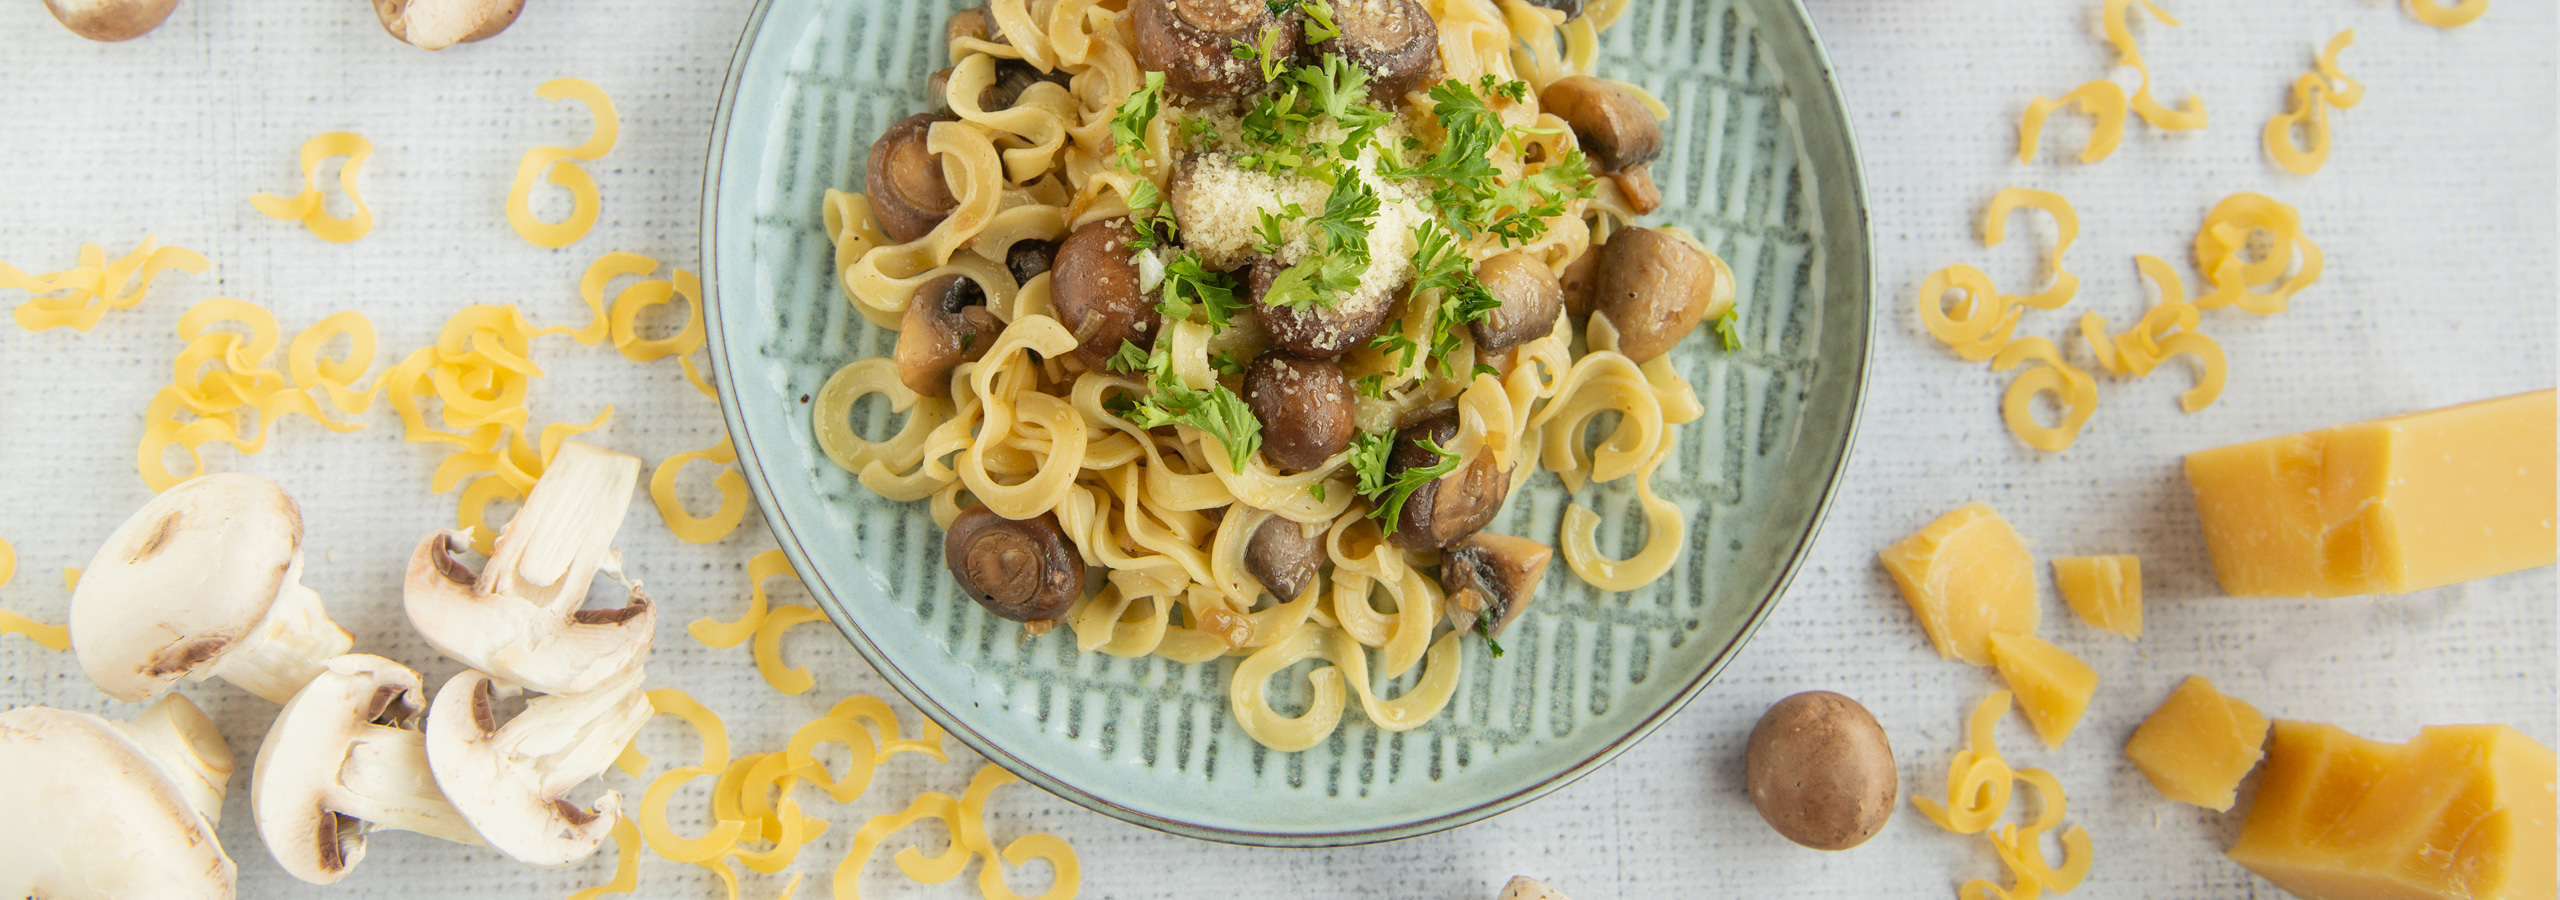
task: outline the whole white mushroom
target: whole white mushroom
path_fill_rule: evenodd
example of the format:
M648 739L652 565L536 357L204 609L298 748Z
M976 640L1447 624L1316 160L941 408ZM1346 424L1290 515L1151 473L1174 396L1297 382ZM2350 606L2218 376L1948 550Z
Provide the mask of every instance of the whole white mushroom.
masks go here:
M149 700L183 677L198 682L217 676L271 701L283 703L319 672L324 661L348 651L353 639L328 617L317 594L301 585L303 521L293 498L273 482L246 474L226 473L188 479L156 496L110 534L73 591L68 628L80 665L105 694L128 703Z
M478 834L440 791L429 769L424 735L416 722L424 711L420 676L408 667L378 656L351 654L335 658L278 713L256 757L250 796L260 835L278 864L295 877L312 884L332 884L344 878L364 857L367 833L378 828L413 831L468 844L482 844Z
M31 706L0 713L0 820L0 896L77 900L142 897L164 900L228 900L234 896L236 869L213 832L234 760L226 742L201 711L181 695L172 694L131 722L117 724L88 714Z

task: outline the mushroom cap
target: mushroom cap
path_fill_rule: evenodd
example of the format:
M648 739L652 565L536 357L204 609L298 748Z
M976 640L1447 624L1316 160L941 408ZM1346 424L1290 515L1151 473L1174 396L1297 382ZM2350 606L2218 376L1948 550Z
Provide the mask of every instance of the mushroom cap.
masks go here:
M1126 341L1143 349L1152 349L1161 323L1155 299L1139 287L1139 274L1129 245L1136 235L1126 216L1085 223L1072 232L1058 248L1052 263L1051 301L1057 318L1079 341L1074 354L1091 368L1102 369Z
M365 654L349 654L330 659L322 671L284 706L272 723L255 759L250 796L258 831L277 863L294 877L313 884L332 884L345 877L364 857L365 824L343 812L350 805L340 789L352 745L370 724L405 726L423 712L419 704L421 681L417 672L392 660Z
M961 591L1001 618L1024 623L1060 619L1081 596L1086 574L1084 559L1070 543L1053 513L1045 512L1026 520L1007 520L982 503L962 511L949 527L945 537L945 563Z
M441 686L430 708L425 731L428 763L444 796L492 847L529 866L561 866L594 854L611 831L621 807L621 795L608 791L586 810L564 798L568 790L600 774L649 716L651 707L639 687L643 674L636 668L616 682L582 694L537 696L522 712L502 726L495 720L491 702L503 691L486 673L464 670ZM605 749L582 755L562 748L579 745Z
M221 848L211 825L191 808L182 791L147 753L109 722L90 715L41 707L23 707L0 715L0 801L0 896L68 899L141 897L172 900L227 900L234 896L235 866Z
M1257 47L1264 28L1276 29L1273 53L1284 60L1297 55L1301 33L1294 14L1285 20L1272 14L1265 0L1131 0L1128 14L1133 26L1135 61L1142 70L1164 72L1166 89L1179 96L1201 100L1239 97L1261 90L1264 84L1257 63L1236 56L1231 49L1238 43Z
M1660 124L1636 96L1613 83L1591 76L1573 75L1549 83L1539 94L1541 108L1565 120L1591 163L1593 173L1605 175L1651 163L1665 147Z
M1547 545L1517 536L1479 532L1457 542L1443 553L1440 579L1454 624L1463 629L1473 626L1478 615L1492 618L1486 633L1497 638L1526 608L1550 565L1554 551Z
M300 556L301 518L295 501L275 483L247 474L225 473L189 479L154 497L108 536L73 592L68 627L82 668L103 692L120 701L139 702L159 694L178 678L225 655L264 620Z
M913 241L931 232L959 205L944 174L941 158L927 147L931 126L939 122L958 121L958 116L948 113L917 113L895 122L874 142L866 159L865 187L882 230L899 242Z
M1310 536L1301 523L1276 515L1269 515L1254 531L1245 548L1246 569L1266 590L1284 602L1296 599L1315 581L1327 556L1322 532Z
M516 19L523 7L523 0L373 0L373 6L384 29L395 38L430 51L442 49L453 44L479 41L500 33Z
M1349 447L1357 432L1352 385L1339 364L1329 359L1306 359L1276 347L1257 356L1248 366L1243 382L1243 399L1262 427L1262 455L1275 465L1298 471L1314 470Z
M1720 259L1691 242L1661 229L1636 227L1620 231L1604 246L1592 295L1593 317L1606 317L1618 334L1618 351L1640 364L1659 356L1690 334L1702 320L1730 308L1734 292L1732 275Z
M118 42L138 37L154 29L169 16L178 0L44 0L47 10L67 28L82 37L100 42Z
M984 291L970 276L951 272L920 285L910 297L893 350L901 383L921 396L949 397L952 372L963 362L982 358L1006 325L987 306Z
M1499 513L1509 490L1509 472L1496 468L1491 454L1479 453L1474 459L1412 491L1399 513L1395 530L1388 535L1390 542L1416 552L1441 549L1482 529ZM1437 464L1442 458L1420 444L1425 439L1445 449L1455 441L1460 429L1460 416L1453 406L1419 419L1399 430L1387 469L1392 474Z
M416 547L404 580L404 606L412 624L428 642L449 657L511 683L545 693L573 693L590 690L638 666L652 644L655 622L654 602L633 586L629 605L610 609L582 610L592 579L607 557L629 506L640 468L638 458L575 440L563 445L497 541L494 554L477 575L451 555L468 544L459 531L432 533Z
M1439 34L1436 21L1418 0L1361 0L1332 4L1332 15L1340 34L1314 45L1316 53L1340 55L1370 74L1369 96L1375 103L1392 109L1406 93L1428 83L1439 70Z
M1499 352L1551 334L1565 305L1564 287L1552 270L1525 251L1510 251L1490 257L1476 266L1477 279L1501 305L1470 325L1479 351Z

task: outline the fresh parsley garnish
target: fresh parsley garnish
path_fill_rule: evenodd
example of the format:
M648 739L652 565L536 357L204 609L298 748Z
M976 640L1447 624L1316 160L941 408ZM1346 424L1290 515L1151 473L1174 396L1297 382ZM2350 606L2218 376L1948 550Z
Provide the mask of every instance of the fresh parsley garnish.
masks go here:
M1501 658L1505 653L1504 649L1492 636L1489 617L1479 616L1476 620L1473 630L1487 645L1493 658Z
M1246 374L1248 364L1236 358L1232 353L1222 352L1212 352L1209 357L1209 363L1212 368L1225 375L1240 376Z
M1122 169L1134 172L1140 167L1139 150L1144 146L1145 130L1159 112L1164 82L1163 72L1148 71L1142 87L1130 94L1111 119L1111 130L1119 164Z
M1483 99L1488 95L1516 101L1526 96L1526 84L1495 81L1489 76L1480 82L1484 95L1458 81L1443 82L1430 89L1435 115L1445 136L1437 150L1419 162L1386 166L1389 177L1419 179L1434 183L1430 197L1461 237L1471 239L1480 233L1492 233L1509 245L1533 240L1546 231L1545 220L1564 213L1566 199L1591 196L1593 182L1586 159L1577 151L1565 151L1536 171L1505 185L1492 159L1497 145L1513 134Z
M1370 374L1362 376L1355 381L1355 388L1361 395L1374 399L1383 399L1384 391L1384 376L1380 374Z
M1350 461L1358 478L1357 490L1373 504L1367 517L1381 520L1383 531L1393 534L1404 505L1416 490L1456 470L1462 458L1426 438L1417 443L1440 458L1432 465L1409 468L1399 473L1390 474L1388 465L1397 440L1393 432L1368 432L1355 438Z
M1312 304L1330 308L1357 290L1372 261L1368 238L1381 204L1376 191L1354 170L1344 165L1329 170L1334 180L1324 211L1302 223L1311 245L1308 257L1284 270L1263 294L1263 302L1276 306L1291 307ZM1279 235L1276 219L1264 217L1265 239Z
M1201 310L1214 333L1228 328L1235 313L1250 305L1237 297L1236 284L1224 274L1206 269L1195 252L1183 251L1165 263L1158 311L1169 320L1189 319L1195 308Z
M1132 250L1144 250L1160 244L1169 244L1176 240L1177 221L1166 206L1163 196L1151 181L1140 179L1133 185L1127 197L1131 225L1135 235L1130 243Z
M1325 501L1327 496L1324 483L1319 482L1308 485L1308 493L1316 500L1321 503Z
M1266 84L1277 80L1287 67L1288 59L1277 52L1276 42L1281 32L1277 26L1264 28L1259 34L1259 45L1250 45L1240 41L1233 42L1230 53L1236 58L1256 63Z
M1453 378L1458 376L1454 355L1459 345L1457 329L1485 318L1502 304L1475 277L1472 260L1455 239L1435 222L1427 220L1413 229L1418 247L1413 260L1417 272L1414 291L1435 290L1442 291L1430 333L1429 358L1439 361L1445 374Z
M1175 424L1187 425L1218 438L1227 450L1234 468L1241 471L1260 444L1260 423L1242 397L1223 385L1213 384L1205 389L1191 389L1173 371L1168 349L1161 344L1150 353L1125 340L1120 349L1106 362L1106 368L1129 374L1143 374L1151 392L1125 404L1106 404L1107 409L1143 429Z
M1332 11L1326 0L1296 0L1292 3L1307 14L1307 24L1302 31L1308 43L1319 43L1339 36L1341 31L1332 18Z
M1739 331L1740 310L1737 305L1729 308L1717 321L1715 330L1728 354L1742 351L1743 341Z
M1372 142L1376 131L1392 120L1392 113L1368 103L1367 71L1337 55L1327 53L1317 65L1293 67L1274 83L1281 89L1264 94L1240 119L1241 134L1256 151L1239 158L1240 164L1267 173L1297 170L1332 156L1347 160L1357 159ZM1330 118L1347 132L1337 144L1322 144L1311 136L1317 121Z

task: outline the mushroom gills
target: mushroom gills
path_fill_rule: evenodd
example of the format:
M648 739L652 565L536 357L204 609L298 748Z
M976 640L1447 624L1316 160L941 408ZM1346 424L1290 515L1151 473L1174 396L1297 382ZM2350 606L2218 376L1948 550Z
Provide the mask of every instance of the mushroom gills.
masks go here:
M962 592L999 617L1023 623L1053 622L1064 616L1080 597L1085 579L1084 559L1069 543L1054 515L1046 512L1026 520L1008 520L982 504L963 511L950 525L945 537L945 563Z
M429 768L424 734L413 726L422 711L416 699L420 684L416 671L382 657L353 653L335 658L278 713L256 757L250 796L260 835L280 868L313 885L341 881L364 858L366 834L383 829L413 831L461 843L481 845L480 836L446 798Z
M1477 627L1479 616L1490 621L1485 627L1487 636L1497 637L1528 607L1554 556L1551 547L1533 540L1503 534L1477 533L1458 542L1443 553L1440 581L1448 601L1448 617L1453 627L1463 631Z
M594 577L616 559L610 548L627 511L639 471L639 459L579 441L565 442L498 539L492 556L476 576L453 555L469 543L460 531L430 534L413 552L404 583L404 606L413 625L428 642L449 657L505 681L544 693L575 693L594 689L638 667L654 637L655 605L637 583L627 583L627 603L618 609L583 610Z
M1018 287L1028 284L1037 275L1051 271L1059 246L1059 242L1039 239L1026 239L1015 242L1006 251L1006 267Z
M534 696L505 724L498 723L493 701L517 690L497 685L488 675L475 671L461 672L439 689L429 712L425 736L429 767L449 802L490 846L518 861L537 866L561 866L593 854L608 835L621 807L621 795L607 791L589 809L577 806L566 797L570 790L602 773L628 745L653 711L642 690L642 671L636 668L618 679L584 693Z

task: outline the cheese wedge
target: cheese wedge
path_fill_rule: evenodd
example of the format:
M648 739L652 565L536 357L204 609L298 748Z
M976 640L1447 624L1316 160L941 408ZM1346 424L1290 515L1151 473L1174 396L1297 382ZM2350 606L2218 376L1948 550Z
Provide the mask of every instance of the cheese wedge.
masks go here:
M1892 576L1942 658L1955 658L1979 666L1991 665L1990 639L1993 633L2033 634L2040 623L2032 558L2018 534L1988 505L1976 502L1947 513L1917 533L1879 552L1879 559Z
M1998 670L2013 691L2024 714L2048 749L2059 748L2073 731L2095 693L2099 677L2093 669L2064 649L2034 636L1995 632L1989 639L1991 654Z
M2132 639L2139 639L2143 631L2140 559L2131 555L2097 556L2057 558L2051 562L2056 586L2071 609L2081 618L2096 627Z
M2270 722L2249 704L2220 694L2203 676L2190 676L2139 726L2125 747L2125 753L2165 797L2218 811L2228 811L2236 800L2236 788L2261 759Z
M2555 436L2555 391L2542 391L2202 451L2187 456L2185 466L2217 575L2225 592L2238 597L2322 597L2409 592L2551 564L2560 557L2555 468L2560 442Z
M2308 900L2362 900L2366 898L2461 898L2495 900L2553 897L2555 887L2555 768L2553 751L2504 725L2429 727L2406 746L2365 740L2328 725L2280 721L2275 726L2262 785L2230 857L2280 887Z

